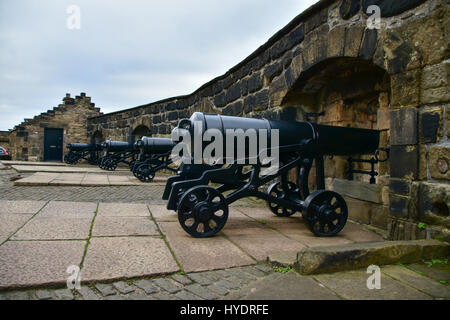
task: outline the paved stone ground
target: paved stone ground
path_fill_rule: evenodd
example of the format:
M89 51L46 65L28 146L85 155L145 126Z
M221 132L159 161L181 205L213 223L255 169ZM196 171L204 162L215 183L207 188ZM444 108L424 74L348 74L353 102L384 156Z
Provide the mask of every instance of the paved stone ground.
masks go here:
M75 289L44 287L0 292L0 300L223 300L368 300L415 300L450 299L450 288L448 284L450 274L448 270L444 271L428 266L423 263L404 266L382 266L381 271L381 288L369 290L366 285L368 276L366 270L360 270L313 276L302 276L292 271L276 269L266 264L261 263L257 265L187 274L177 273L162 277L148 277L129 280L113 281L83 285L79 290Z
M33 162L25 161L7 160L3 160L0 162L4 165L10 166L15 165L21 165L40 166L67 166L67 164L66 163L58 162Z
M430 272L426 266L390 266L382 268L382 289L373 291L365 287L368 275L365 270L345 272L337 274L303 277L286 269L274 270L263 262L268 255L278 251L295 252L311 246L381 240L380 236L354 223L349 223L340 235L332 239L313 237L299 217L277 218L261 206L261 202L247 202L232 208L227 225L219 235L210 239L193 239L183 232L178 223L176 215L167 211L160 198L164 186L76 187L15 187L9 179L18 173L10 170L0 170L0 242L0 289L0 299L257 299L418 299L449 298L448 271ZM80 266L83 285L80 291L64 289L68 275L65 271L69 265Z
M108 174L107 172L97 173L88 172L74 173L44 172L37 172L29 176L21 179L14 182L14 186L92 186L96 187L100 186L149 186L150 184L142 182L131 174ZM166 177L156 176L151 184L153 185L157 184L161 185L165 185L167 179Z
M58 186L45 186L45 189L41 186L15 186L13 181L9 180L20 175L20 178L29 178L33 173L19 173L11 168L4 170L0 170L0 199L9 200L21 200L26 199L40 201L47 201L51 200L83 202L92 201L129 203L148 203L165 205L167 201L161 200L165 185L157 183L153 183L151 189L148 188L148 184L134 186L66 186L62 187ZM254 206L265 207L265 203L262 201L249 198L237 202L235 206L247 206L252 207Z
M36 172L59 173L63 172L66 173L83 173L87 172L96 173L103 173L106 171L95 166L86 166L88 165L82 166L61 166L49 165L51 166L43 165L10 165L13 169L19 172L27 172L32 173ZM116 169L116 172L129 172L129 169L126 167L120 167Z
M224 229L215 237L207 239L192 238L181 229L177 216L163 206L131 203L81 202L64 201L0 200L0 289L25 286L35 286L66 283L66 269L71 265L81 266L84 281L99 281L178 272L197 272L251 265L264 260L271 254L283 252L297 252L306 247L369 241L382 241L380 236L356 224L349 222L344 231L334 239L314 237L300 217L280 218L274 216L268 209L236 207L230 208L230 216Z

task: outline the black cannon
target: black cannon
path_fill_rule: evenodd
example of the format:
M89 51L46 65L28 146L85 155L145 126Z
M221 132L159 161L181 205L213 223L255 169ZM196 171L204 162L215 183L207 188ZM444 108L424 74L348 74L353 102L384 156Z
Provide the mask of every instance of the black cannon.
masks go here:
M142 182L151 182L154 178L157 171L164 169L174 172L178 170L168 166L173 163L170 156L174 144L172 140L167 138L153 138L144 136L134 144L140 151L139 156L133 164L132 169L133 174Z
M117 167L119 163L124 163L130 165L135 161L139 151L135 149L133 143L118 141L112 141L108 140L101 145L101 146L104 151L104 154L99 163L99 167L105 170L114 171Z
M69 153L64 156L64 162L72 165L78 163L82 159L86 160L91 164L98 164L99 160L99 156L101 151L101 146L97 144L72 143L71 143L67 144L67 149L69 149Z
M206 143L201 141L201 148L195 148L194 131L204 132L211 128L222 133L226 139L234 139L234 148L237 149L236 142L237 136L227 137L227 130L243 129L242 133L252 128L260 136L264 129L268 137L279 135L279 145L270 143L265 145L257 141L259 148L258 157L264 153L278 153L279 169L263 174L263 169L268 169L266 163L251 156L248 151L256 143L249 138L238 142L247 152L242 159L235 151L233 159L226 159L227 164L219 163L198 163L188 164L184 161L176 176L169 178L162 198L168 200L167 208L178 212L179 223L186 232L195 237L211 237L224 227L228 217L228 206L239 199L252 196L266 200L271 211L277 216L288 217L300 211L315 236L334 236L344 228L348 215L348 209L345 200L336 192L325 190L323 166L323 157L327 155L349 156L369 154L378 154L380 131L319 125L308 122L287 122L194 113L190 119L181 120L174 132L179 133L183 130L190 133L192 153L189 157L195 157L195 150L205 150ZM311 193L308 184L308 176L315 160L316 165L317 191ZM297 169L296 182L288 181L291 169ZM274 180L272 185L264 192L259 188ZM225 156L227 143L223 143Z

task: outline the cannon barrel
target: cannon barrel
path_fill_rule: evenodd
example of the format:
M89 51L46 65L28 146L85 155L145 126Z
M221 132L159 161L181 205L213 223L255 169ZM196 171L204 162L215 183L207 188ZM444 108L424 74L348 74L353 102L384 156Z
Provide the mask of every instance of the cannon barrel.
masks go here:
M226 140L226 130L233 130L242 129L244 132L249 129L255 129L257 136L260 129L267 129L267 136L270 137L271 131L275 129L279 129L279 147L280 153L287 152L291 152L296 150L305 152L309 156L330 155L343 156L347 156L363 154L373 154L378 149L380 140L380 131L376 130L330 126L314 124L309 122L281 121L276 121L264 119L247 118L207 114L196 112L188 119L182 119L174 130L183 129L189 130L192 139L194 136L194 131L199 130L198 126L201 124L202 134L209 129L218 129ZM271 147L269 138L268 146ZM224 148L226 144L224 140Z
M174 145L174 143L171 139L167 138L153 138L144 136L139 140L134 145L142 151L147 153L158 154L166 153L171 151Z
M77 143L68 143L66 147L71 150L74 151L96 151L100 149L100 145L96 144Z
M133 143L126 142L120 141L114 141L108 140L101 145L103 149L105 149L110 152L118 152L123 151L134 148Z

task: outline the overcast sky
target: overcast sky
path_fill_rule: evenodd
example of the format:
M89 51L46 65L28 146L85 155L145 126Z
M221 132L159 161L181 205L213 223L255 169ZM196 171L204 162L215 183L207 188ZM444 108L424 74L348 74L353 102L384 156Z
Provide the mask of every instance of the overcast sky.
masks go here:
M163 0L159 1L151 0L38 0L0 0L0 130L11 129L25 118L31 118L59 104L67 92L74 96L84 92L106 113L128 108L179 95L189 94L211 79L223 74L250 54L299 14L318 0ZM72 15L66 12L70 5L78 6L81 12L80 29L68 29L67 21Z

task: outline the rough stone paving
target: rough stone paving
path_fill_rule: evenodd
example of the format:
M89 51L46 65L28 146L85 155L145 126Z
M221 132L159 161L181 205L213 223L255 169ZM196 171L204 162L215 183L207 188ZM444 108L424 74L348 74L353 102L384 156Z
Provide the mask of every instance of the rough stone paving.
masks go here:
M437 270L422 264L407 266L387 266L382 268L382 290L370 290L366 288L367 270L361 270L311 276L301 276L287 267L275 268L265 263L267 256L279 252L294 253L306 247L382 240L381 236L351 222L347 226L341 236L332 239L314 238L299 217L281 219L274 216L258 202L250 200L232 208L227 225L219 235L210 239L194 239L184 233L178 223L176 215L167 211L161 201L162 186L80 187L17 187L9 180L18 173L11 170L0 170L0 300L19 299L57 300L86 299L124 300L133 299L163 300L242 299L262 300L267 299L450 299L449 270ZM81 266L81 289L67 290L66 281L70 274L65 271L69 265Z
M15 170L7 169L5 170L0 170L0 199L15 200L38 200L42 201L55 200L61 201L65 200L76 201L128 202L146 202L154 204L165 204L165 201L161 200L165 185L158 183L157 185L153 184L149 190L148 185L112 186L107 185L91 187L87 186L66 186L62 188L59 186L45 186L45 189L41 186L15 186L13 181L9 180L19 175ZM261 206L266 204L250 199L245 199L239 202L239 205L251 204L251 206ZM21 178L31 177L31 173L20 173Z
M449 281L449 274L429 267L424 264L419 264L404 266L387 266L381 268L381 280L382 286L380 290L370 290L366 288L367 275L366 270L351 271L313 276L301 276L293 271L278 270L268 265L260 263L256 265L229 269L185 274L177 273L168 276L138 279L82 285L79 290L75 289L71 290L64 288L57 289L48 287L5 291L0 291L0 300L214 300L221 299L264 300L269 299L302 300L306 299L323 300L357 299L362 300L393 299L398 300L421 299L425 300L440 299L450 299L450 288L440 283L444 277ZM426 277L423 272L428 272Z

